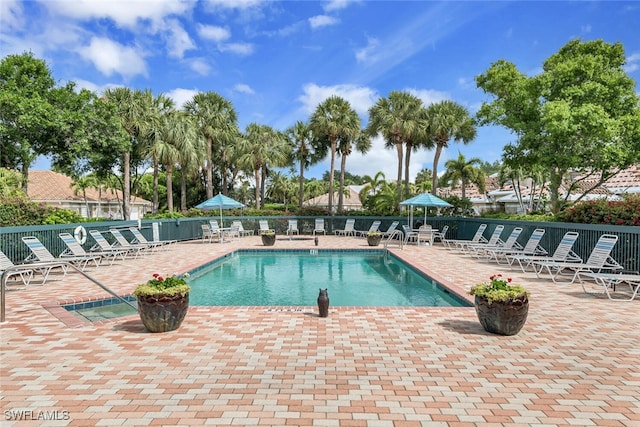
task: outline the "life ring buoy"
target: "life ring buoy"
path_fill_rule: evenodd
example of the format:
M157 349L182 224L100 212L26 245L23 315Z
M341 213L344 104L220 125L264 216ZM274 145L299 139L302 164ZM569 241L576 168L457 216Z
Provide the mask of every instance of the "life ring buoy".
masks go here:
M82 226L77 226L74 231L74 237L77 242L82 245L86 243L87 235L86 229Z

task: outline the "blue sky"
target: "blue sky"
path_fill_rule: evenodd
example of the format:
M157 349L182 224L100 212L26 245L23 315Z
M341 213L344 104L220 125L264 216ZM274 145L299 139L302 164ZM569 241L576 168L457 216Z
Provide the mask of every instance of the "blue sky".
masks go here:
M473 115L486 97L473 80L499 58L510 61L530 76L540 72L543 62L573 38L623 43L627 57L626 72L638 82L640 75L640 2L590 1L492 1L283 1L231 0L188 1L168 0L35 0L27 1L1 0L0 5L0 56L28 51L46 61L60 85L70 80L99 93L117 85L171 95L179 106L199 91L215 91L231 101L238 113L240 129L253 121L283 130L300 120L307 121L315 107L330 95L338 95L348 100L366 125L368 110L377 100L395 90L411 91L427 104L447 99L463 104ZM500 160L503 145L514 140L508 131L498 127L480 127L476 139L468 145L451 143L438 164L441 171L446 160L459 154L488 161ZM347 161L347 171L361 175L383 171L389 181L396 176L396 150L384 150L384 142L378 138L367 155L352 154ZM412 154L412 176L424 167L432 168L433 152L424 150ZM307 175L319 177L329 166L328 158ZM40 159L33 168L47 168L49 163Z

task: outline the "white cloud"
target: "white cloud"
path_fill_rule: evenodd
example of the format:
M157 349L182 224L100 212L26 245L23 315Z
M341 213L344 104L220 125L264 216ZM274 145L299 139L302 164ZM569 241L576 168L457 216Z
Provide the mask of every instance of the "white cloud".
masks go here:
M89 45L79 49L80 55L94 64L94 65L103 75L110 76L115 73L119 74L126 78L130 78L137 75L142 75L147 76L147 71L146 64L143 58L143 53L135 48L124 46L111 40L104 38L93 37Z
M184 103L191 100L195 94L199 93L199 91L195 89L190 89L176 88L166 93L166 95L173 99L174 102L177 109L181 109L184 105Z
M339 20L333 17L325 15L318 15L312 17L308 19L310 24L311 28L314 29L326 26L335 25L339 23Z
M204 76L208 75L210 73L211 69L210 65L203 59L195 59L191 61L190 60L189 66L192 70L201 75Z
M312 83L306 84L303 88L303 94L298 99L303 105L303 111L308 114L312 113L318 105L331 96L336 95L341 97L348 101L353 109L362 117L368 115L368 110L377 100L379 96L375 90L367 87L345 84L330 86L320 86Z
M358 62L375 62L379 59L378 48L380 47L380 43L378 39L374 38L368 38L367 44L368 45L356 51L355 55Z
M187 32L177 20L170 20L168 23L168 34L166 38L168 52L170 57L174 57L179 59L183 58L185 51L193 49L196 47Z
M248 43L227 43L219 45L218 49L222 52L229 52L244 56L252 54L254 50L253 45Z
M329 12L344 9L350 4L356 3L356 1L351 0L331 0L323 4L323 10Z
M78 0L71 1L61 0L50 0L41 2L54 14L81 20L109 18L122 27L133 28L142 20L148 20L157 24L170 15L181 15L192 9L195 5L194 1L184 0L175 0L153 1L144 0L112 1Z
M447 99L451 99L450 95L445 92L435 90L423 89L407 88L406 91L416 96L421 99L424 105L427 106L433 103L437 103Z
M9 30L17 30L24 26L24 20L22 4L16 0L4 0L0 2L0 25L3 29L3 33Z
M245 84L236 84L233 89L236 92L247 94L252 94L256 93L254 91L249 85Z
M626 73L630 73L635 71L639 69L640 67L640 53L634 53L626 58L626 63L623 67L623 68Z
M206 0L204 3L209 6L210 9L214 9L218 8L223 9L235 9L242 10L247 9L258 6L262 3L262 0Z
M200 37L204 39L211 40L218 43L226 40L230 38L231 34L229 30L225 28L217 26L208 25L204 25L200 24L197 28L198 33Z

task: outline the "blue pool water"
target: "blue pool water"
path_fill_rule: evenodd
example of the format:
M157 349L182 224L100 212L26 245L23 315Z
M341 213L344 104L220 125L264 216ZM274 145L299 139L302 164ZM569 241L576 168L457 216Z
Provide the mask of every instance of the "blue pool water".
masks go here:
M330 251L289 250L285 251L238 251L191 272L190 284L192 288L189 304L207 306L304 306L315 305L319 290L327 288L331 306L469 306L469 304L390 254L385 256L386 251Z

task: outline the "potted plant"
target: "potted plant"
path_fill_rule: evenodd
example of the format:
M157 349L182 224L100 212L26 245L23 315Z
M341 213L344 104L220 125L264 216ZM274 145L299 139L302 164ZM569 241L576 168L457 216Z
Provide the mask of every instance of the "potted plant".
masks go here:
M156 273L152 278L145 283L137 286L132 294L137 298L139 315L146 329L152 332L165 332L177 329L181 324L184 319L188 309L189 301L189 293L191 288L187 283L188 274L184 274L179 276L175 275L164 277Z
M529 303L529 293L523 286L511 284L512 278L504 279L500 273L490 277L490 282L478 284L470 289L469 294L475 296L475 307L478 318L484 329L488 332L503 335L515 335L521 330L527 319Z
M375 232L368 232L366 236L367 237L367 241L369 246L378 246L380 242L382 237L382 233L378 231L373 231Z
M263 231L261 234L263 245L268 246L272 246L275 244L276 238L275 231Z

